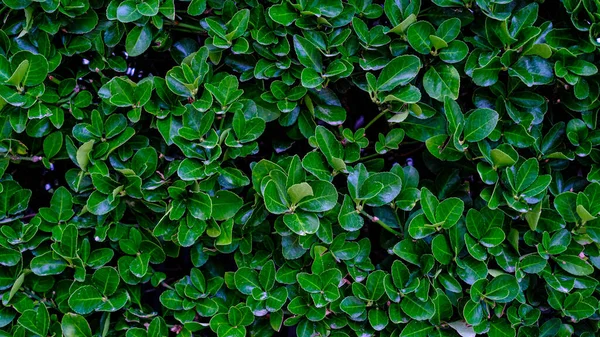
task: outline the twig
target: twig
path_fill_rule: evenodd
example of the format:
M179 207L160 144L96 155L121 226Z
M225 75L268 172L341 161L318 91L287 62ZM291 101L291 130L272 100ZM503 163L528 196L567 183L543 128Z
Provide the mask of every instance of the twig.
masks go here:
M12 155L11 154L10 159L14 161L18 161L22 160L25 161L37 162L43 159L42 158L41 156L24 157L22 156Z
M377 217L376 216L372 216L367 213L363 210L361 210L360 213L361 214L368 218L369 220L378 224L383 228L389 232L397 236L401 236L403 235L399 232L395 230L388 225L386 224Z
M365 131L375 122L389 111L386 109L385 109L372 119L365 127Z

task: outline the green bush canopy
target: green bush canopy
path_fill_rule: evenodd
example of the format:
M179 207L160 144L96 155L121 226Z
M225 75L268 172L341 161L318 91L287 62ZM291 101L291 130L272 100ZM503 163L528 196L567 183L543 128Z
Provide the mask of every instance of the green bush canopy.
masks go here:
M598 126L599 94L600 0L190 0L1 0L0 15L0 337L165 337L169 336L428 337L600 336L600 130Z

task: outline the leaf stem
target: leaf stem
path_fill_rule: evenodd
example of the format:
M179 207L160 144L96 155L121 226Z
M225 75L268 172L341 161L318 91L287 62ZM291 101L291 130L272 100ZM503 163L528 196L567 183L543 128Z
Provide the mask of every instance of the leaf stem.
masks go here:
M206 32L203 28L189 24L176 21L168 21L169 25L176 27L179 27L188 29L192 30L196 32Z
M24 291L25 295L32 299L42 302L48 307L53 308L57 308L56 304L50 299L43 298L39 296L32 291L26 288L24 288L23 293Z
M376 157L380 155L379 153L374 153L369 155L368 155L360 158L359 161L362 161L371 159Z
M161 282L161 285L166 288L172 290L176 289L175 288L171 286L164 282Z
M59 85L62 82L53 76L51 75L50 75L49 74L48 79L55 84Z
M389 110L385 109L382 111L376 116L364 127L365 131L375 122L385 114Z
M0 224L11 223L9 222L15 221L19 219L26 219L34 217L38 214L36 213L30 213L32 214L23 215L19 215L12 218L7 218L0 220Z
M175 31L187 33L191 33L198 34L200 31L192 29L183 28L183 27L174 26L170 26L169 29L171 31Z
M41 156L23 157L23 156L12 155L8 157L11 159L9 160L16 161L29 161L34 162L34 163L39 161L43 159L42 158Z
M221 117L219 124L219 130L222 132L224 124L225 118L225 112Z
M378 224L383 228L389 232L397 236L402 236L402 234L389 226L382 221L378 218L367 213L363 210L362 209L359 213L366 217L372 222L374 222Z

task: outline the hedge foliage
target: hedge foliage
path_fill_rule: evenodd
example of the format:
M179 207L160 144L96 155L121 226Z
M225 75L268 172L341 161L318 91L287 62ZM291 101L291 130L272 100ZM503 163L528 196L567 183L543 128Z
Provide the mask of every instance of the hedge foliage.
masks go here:
M129 337L200 336L402 336L595 336L599 335L600 203L600 157L598 48L600 44L600 2L596 0L531 1L527 0L191 0L2 0L0 31L0 336Z

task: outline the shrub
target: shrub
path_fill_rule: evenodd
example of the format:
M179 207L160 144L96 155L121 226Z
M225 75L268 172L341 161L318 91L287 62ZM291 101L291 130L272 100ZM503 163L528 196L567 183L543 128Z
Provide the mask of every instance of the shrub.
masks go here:
M591 0L538 1L512 0L320 0L316 1L150 0L2 0L0 40L0 277L0 336L133 337L192 336L401 336L594 336L599 334L598 269L600 265L600 134L597 128L600 88L596 58L600 44L599 2Z

